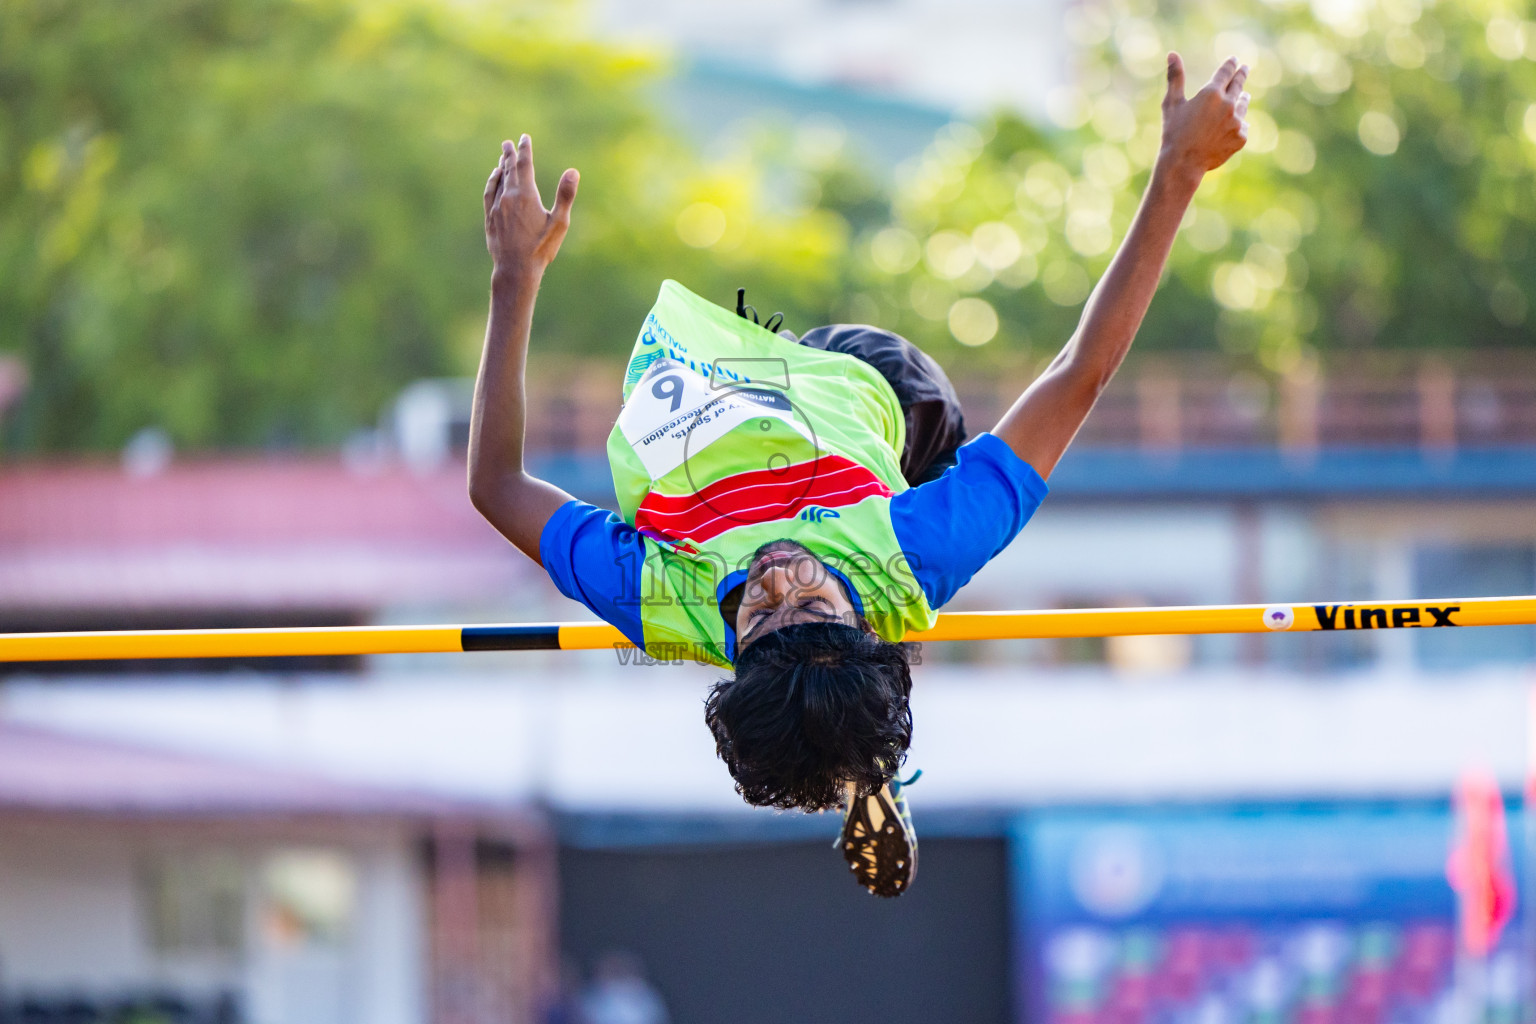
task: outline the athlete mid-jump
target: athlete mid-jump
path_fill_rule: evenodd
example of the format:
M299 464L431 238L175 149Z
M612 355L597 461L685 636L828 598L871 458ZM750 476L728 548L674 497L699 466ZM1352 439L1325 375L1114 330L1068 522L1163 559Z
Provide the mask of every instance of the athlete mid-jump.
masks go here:
M939 365L907 341L879 328L850 325L819 327L799 338L760 327L739 299L734 313L667 281L633 348L623 383L624 406L607 444L620 513L589 505L525 471L525 365L536 292L566 233L579 181L575 169L562 174L552 209L544 209L535 182L530 138L506 144L484 192L486 240L493 260L490 314L475 395L469 452L469 490L475 506L505 537L546 569L556 585L659 658L687 657L735 668L707 697L706 720L739 792L751 804L808 809L847 808L839 846L861 885L894 897L912 884L918 850L897 773L911 740L910 677L902 636L933 625L936 610L1015 537L1047 493L1046 480L1126 354L1157 287L1178 227L1205 173L1222 165L1246 143L1247 67L1229 58L1194 96L1186 98L1182 61L1170 53L1160 151L1131 227L1062 351L991 430L967 440L959 401Z

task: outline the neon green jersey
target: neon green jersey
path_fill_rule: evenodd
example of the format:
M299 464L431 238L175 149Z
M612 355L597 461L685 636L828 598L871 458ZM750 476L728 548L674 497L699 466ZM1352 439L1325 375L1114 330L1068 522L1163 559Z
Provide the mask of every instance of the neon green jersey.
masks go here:
M931 628L935 616L902 553L889 518L890 497L907 489L899 468L905 428L902 410L889 384L874 368L852 356L800 347L666 280L633 348L625 379L623 409L608 440L608 453L621 514L646 540L638 597L647 652L728 665L733 639L718 609L721 597L744 579L754 551L766 543L788 537L805 546L843 579L864 616L884 639L899 641L908 630Z

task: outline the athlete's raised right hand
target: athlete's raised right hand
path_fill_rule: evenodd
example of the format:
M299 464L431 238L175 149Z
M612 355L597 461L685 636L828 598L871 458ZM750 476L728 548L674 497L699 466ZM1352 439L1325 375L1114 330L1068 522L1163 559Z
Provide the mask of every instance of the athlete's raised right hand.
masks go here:
M1220 166L1243 147L1247 140L1247 115L1250 97L1244 89L1249 69L1234 57L1229 58L1216 69L1210 81L1193 96L1186 98L1183 60L1177 53L1168 53L1168 87L1162 105L1163 129L1158 161L1166 170L1193 174L1196 178Z
M530 136L523 134L516 146L510 141L503 141L500 161L488 180L484 195L486 240L496 274L541 274L555 257L569 227L571 210L579 183L579 173L574 169L566 170L560 180L553 209L543 208L535 180Z

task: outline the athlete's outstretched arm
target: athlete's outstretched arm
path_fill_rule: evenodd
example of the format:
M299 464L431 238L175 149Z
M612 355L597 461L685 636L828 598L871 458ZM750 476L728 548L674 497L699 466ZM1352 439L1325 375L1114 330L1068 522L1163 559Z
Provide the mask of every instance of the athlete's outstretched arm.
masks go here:
M546 268L556 255L567 230L580 175L572 168L562 175L552 210L543 208L534 178L531 139L524 133L516 146L504 141L500 161L488 180L484 195L486 241L493 263L490 309L483 352L475 388L468 452L468 488L472 503L508 540L541 565L539 542L545 523L572 497L554 485L529 475L524 469L525 401L525 365L536 295Z
M1162 105L1162 142L1146 193L1121 246L1087 302L1077 330L1062 351L1007 412L993 431L1044 478L1049 476L1127 352L1153 296L1182 219L1204 174L1222 165L1245 144L1248 95L1243 89L1248 69L1230 57L1194 97L1185 98L1183 62L1176 53L1168 55L1168 89Z

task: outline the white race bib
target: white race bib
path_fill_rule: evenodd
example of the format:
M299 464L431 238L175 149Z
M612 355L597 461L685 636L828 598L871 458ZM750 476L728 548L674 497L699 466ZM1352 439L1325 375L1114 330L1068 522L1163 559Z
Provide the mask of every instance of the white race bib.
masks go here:
M660 359L651 364L634 388L616 423L639 457L651 479L658 480L734 428L751 420L778 419L814 443L814 438L804 426L796 421L793 406L785 395L773 389L733 386L711 389L708 379L676 360Z

